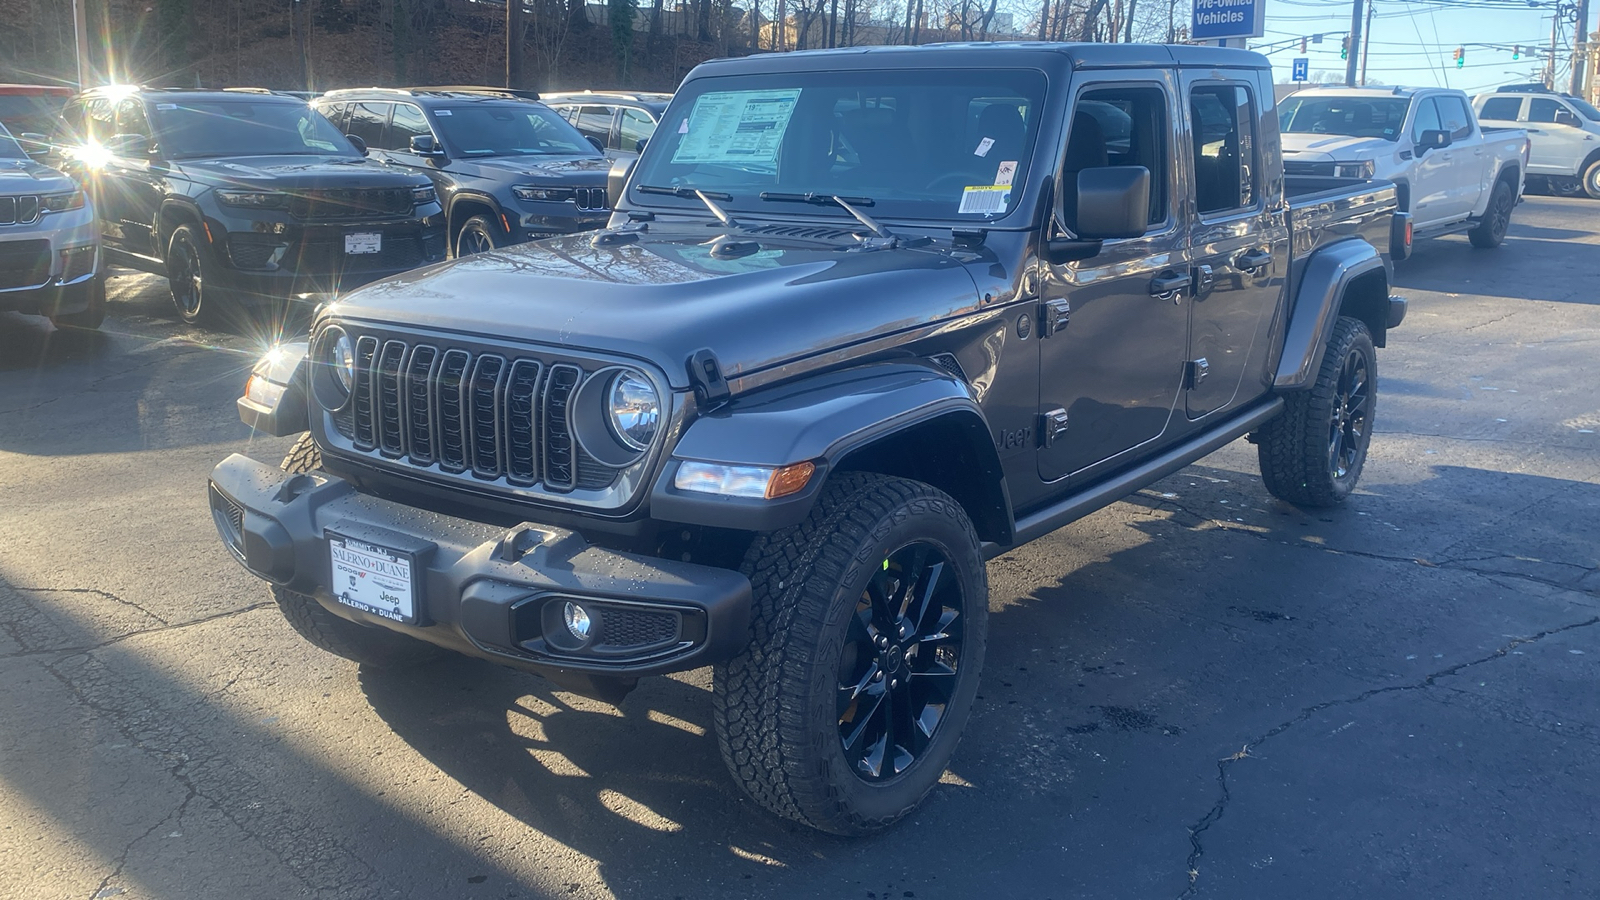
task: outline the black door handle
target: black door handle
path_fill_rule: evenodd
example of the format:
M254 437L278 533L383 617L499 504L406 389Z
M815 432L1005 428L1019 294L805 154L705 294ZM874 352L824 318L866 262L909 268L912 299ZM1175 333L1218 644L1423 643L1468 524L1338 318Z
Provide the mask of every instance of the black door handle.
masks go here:
M1151 280L1149 288L1151 295L1163 299L1176 299L1175 295L1192 284L1191 275L1187 272L1174 272L1169 270L1161 273Z
M1272 254L1266 250L1249 250L1239 256L1235 261L1236 268L1246 271L1264 267L1270 264L1272 260Z

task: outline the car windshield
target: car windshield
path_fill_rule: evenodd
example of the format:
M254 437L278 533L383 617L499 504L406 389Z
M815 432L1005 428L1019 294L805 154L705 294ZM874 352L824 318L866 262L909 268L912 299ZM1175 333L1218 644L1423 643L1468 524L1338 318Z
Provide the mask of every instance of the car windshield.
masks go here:
M165 157L174 159L237 156L316 155L360 156L352 144L324 117L305 104L283 100L259 101L241 97L237 100L180 99L157 101L154 106L159 145Z
M631 201L641 205L704 209L692 191L701 190L727 196L724 206L772 213L775 207L761 203L762 194L852 196L874 216L979 222L1007 214L1017 204L1012 185L1024 185L1040 118L1046 78L1038 70L930 70L811 72L696 79L683 87L656 131L632 180ZM818 204L813 212L852 218L842 207ZM641 193L636 186L649 186L659 190ZM680 189L676 195L658 189Z
M40 94L0 94L0 120L23 120L46 121L60 113L69 97L64 95L44 93Z
M27 159L26 155L16 141L3 125L0 125L0 159Z
M1600 110L1588 102L1580 98L1574 97L1566 97L1567 101L1581 113L1588 121L1600 122Z
M453 156L550 155L596 157L603 155L587 139L556 112L546 107L520 103L474 103L448 108L436 108L433 112L434 122Z
M1350 97L1297 98L1291 96L1279 105L1280 130L1285 133L1311 133L1373 138L1395 141L1400 134L1410 100L1403 98Z

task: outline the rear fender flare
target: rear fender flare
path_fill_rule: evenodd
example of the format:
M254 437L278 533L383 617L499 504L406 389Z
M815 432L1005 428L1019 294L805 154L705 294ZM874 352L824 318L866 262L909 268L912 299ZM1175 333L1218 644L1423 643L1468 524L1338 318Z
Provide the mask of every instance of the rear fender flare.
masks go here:
M915 362L890 362L830 373L739 398L689 424L653 487L650 503L652 519L756 532L770 531L800 523L807 516L831 471L860 470L920 478L951 494L965 508L983 540L1010 541L1014 517L992 434L971 387L943 370ZM803 491L775 500L737 498L678 490L673 483L682 461L773 467L809 461L818 468ZM943 453L960 460L959 466L941 466L928 460ZM925 453L906 453L907 448L924 448Z
M1352 239L1342 241L1316 251L1305 265L1285 332L1284 346L1274 377L1273 388L1279 392L1309 389L1321 364L1327 342L1341 314L1351 314L1366 321L1378 346L1382 346L1388 322L1388 298L1389 272L1384 260L1377 250L1365 241ZM1373 282L1377 282L1379 302L1370 315L1366 309L1365 296L1372 292Z

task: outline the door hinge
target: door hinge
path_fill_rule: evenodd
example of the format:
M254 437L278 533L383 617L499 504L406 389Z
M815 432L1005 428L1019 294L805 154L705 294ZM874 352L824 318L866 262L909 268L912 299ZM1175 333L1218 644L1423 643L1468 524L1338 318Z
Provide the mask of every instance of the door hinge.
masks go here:
M1065 328L1069 321L1070 315L1070 302L1064 298L1058 298L1041 303L1040 312L1041 321L1040 328L1040 337L1048 337Z
M1061 408L1056 408L1041 415L1039 432L1042 445L1047 448L1052 446L1058 438L1066 433L1068 426L1068 414L1066 410Z
M1188 361L1186 365L1186 385L1188 389L1197 388L1205 379L1209 370L1208 360L1204 358Z
M1194 267L1193 276L1193 298L1197 301L1204 299L1213 289L1215 282L1213 267L1207 264L1202 264Z

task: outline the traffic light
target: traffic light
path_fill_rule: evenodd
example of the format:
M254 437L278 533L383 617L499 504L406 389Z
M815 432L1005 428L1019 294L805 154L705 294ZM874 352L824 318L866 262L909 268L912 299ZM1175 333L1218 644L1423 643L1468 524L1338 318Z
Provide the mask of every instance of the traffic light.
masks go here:
M1303 36L1300 43L1300 53L1303 55L1307 54L1308 50L1308 39Z
M1521 48L1519 44L1513 48L1513 60L1520 60L1521 56Z
M1464 47L1458 47L1455 52L1455 57L1456 67L1459 69L1464 67L1465 57L1465 52Z
M1346 35L1342 40L1341 55L1340 53L1341 59L1348 59L1349 52L1350 38Z

